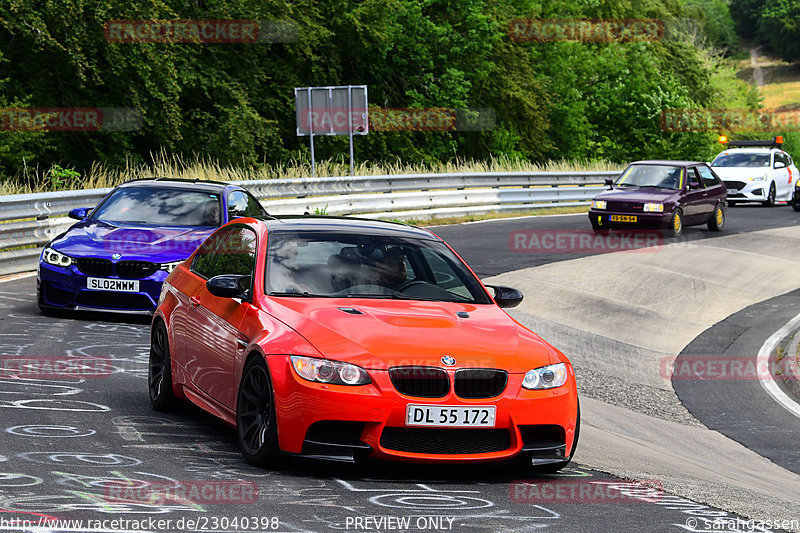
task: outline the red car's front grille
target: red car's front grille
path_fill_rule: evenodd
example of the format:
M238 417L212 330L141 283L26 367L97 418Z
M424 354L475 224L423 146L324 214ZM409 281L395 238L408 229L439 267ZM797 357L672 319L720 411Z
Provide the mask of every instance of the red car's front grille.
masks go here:
M497 452L510 448L510 436L508 430L504 429L422 428L385 427L381 435L380 444L384 449L405 452L441 455L464 454L475 454Z
M458 369L455 374L454 389L457 396L468 399L491 398L498 396L503 392L506 386L508 373L506 371L494 369Z
M405 367L394 367L389 370L389 376L394 386L398 392L410 396L429 398L438 398L446 396L450 390L450 381L447 372L440 368L435 367L413 366Z

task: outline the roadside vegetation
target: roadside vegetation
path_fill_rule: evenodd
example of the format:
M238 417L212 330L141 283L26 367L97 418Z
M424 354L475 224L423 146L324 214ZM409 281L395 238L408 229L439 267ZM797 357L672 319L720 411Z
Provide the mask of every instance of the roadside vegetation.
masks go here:
M221 178L310 176L308 139L296 136L293 88L311 85L367 84L371 105L383 108L493 109L497 124L484 131L426 131L373 132L354 141L359 173L417 168L436 169L443 165L491 165L502 160L505 169L530 163L546 167L549 161L606 161L616 165L640 158L708 159L717 151L716 132L664 132L660 124L663 109L758 108L749 81L739 80L724 59L738 52L738 39L727 0L652 0L581 2L550 0L379 1L337 0L189 2L165 0L130 7L108 0L65 0L57 3L17 0L0 4L0 108L63 107L123 107L138 110L144 121L135 131L78 132L0 131L0 181L5 192L107 185L126 178L177 171L183 177ZM109 20L221 19L290 20L297 26L297 38L290 42L249 44L114 43L106 41L102 29ZM527 42L510 38L509 22L520 19L656 19L663 22L664 34L652 40L628 42ZM320 175L348 173L339 158L348 151L346 137L317 138Z
M64 169L57 165L45 171L35 168L26 168L22 180L8 180L0 182L0 195L18 194L62 190L85 189L112 187L127 180L166 176L180 179L226 181L260 180L283 178L304 178L311 175L311 165L302 161L291 161L285 164L244 167L225 165L207 158L185 159L163 153L153 157L153 164L139 164L129 163L120 168L95 163L84 175L72 169ZM622 170L624 166L608 161L549 161L542 164L519 159L501 157L478 161L456 159L444 162L422 163L404 163L399 160L393 163L375 164L361 163L355 167L355 176L375 175L444 173L451 172L580 171ZM347 176L350 172L349 163L341 160L317 161L316 170L319 177Z

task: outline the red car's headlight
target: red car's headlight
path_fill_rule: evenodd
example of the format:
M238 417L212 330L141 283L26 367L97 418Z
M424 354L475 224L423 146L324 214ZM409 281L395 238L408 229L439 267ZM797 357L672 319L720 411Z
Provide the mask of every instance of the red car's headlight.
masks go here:
M556 363L558 364L549 365L528 371L522 383L523 387L531 390L556 388L562 386L566 383L568 375L567 369L565 363Z
M328 383L342 385L365 385L372 382L366 370L358 366L348 363L317 358L298 356L291 356L292 365L299 376L305 379L313 382Z

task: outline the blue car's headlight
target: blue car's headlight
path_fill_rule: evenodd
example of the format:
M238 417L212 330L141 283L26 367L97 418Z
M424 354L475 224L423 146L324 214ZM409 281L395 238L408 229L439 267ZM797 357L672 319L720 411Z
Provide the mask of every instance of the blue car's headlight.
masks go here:
M182 260L173 262L167 263L165 263L161 264L160 269L170 273L179 265L184 261Z
M562 386L566 383L568 375L567 369L565 363L556 363L558 364L549 365L528 371L522 383L523 388L534 390L556 388Z
M291 356L292 365L299 376L307 380L316 382L343 385L362 385L369 384L371 380L367 372L362 368L352 364L324 359L298 356Z
M57 251L50 247L44 249L42 257L45 262L51 265L57 266L65 268L73 264L75 261L72 257L68 256Z

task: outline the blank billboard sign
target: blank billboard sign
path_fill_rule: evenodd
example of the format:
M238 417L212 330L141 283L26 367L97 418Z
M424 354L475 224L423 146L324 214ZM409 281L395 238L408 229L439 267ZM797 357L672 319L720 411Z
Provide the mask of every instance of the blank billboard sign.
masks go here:
M367 135L369 131L367 90L367 86L344 86L295 88L296 114L297 136L318 135Z

